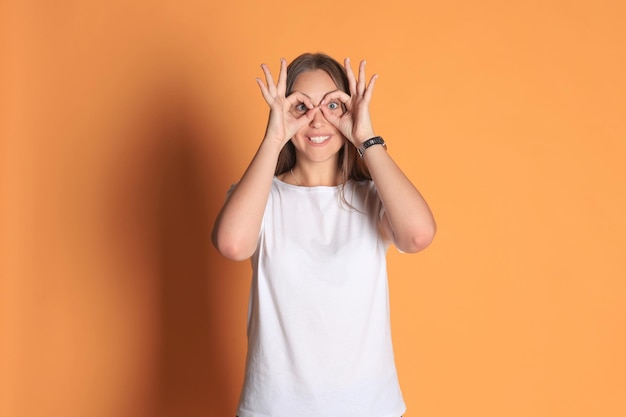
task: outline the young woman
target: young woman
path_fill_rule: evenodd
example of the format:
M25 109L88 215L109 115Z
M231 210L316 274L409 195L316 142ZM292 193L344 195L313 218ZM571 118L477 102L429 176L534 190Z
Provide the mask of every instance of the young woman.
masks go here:
M377 75L366 81L364 60L360 64L357 78L346 58L345 68L327 55L306 53L297 58L288 66L282 59L277 83L266 65L262 65L265 81L257 79L263 96L270 108L268 125L260 147L240 181L232 189L215 223L212 240L221 254L236 261L252 258L253 276L250 297L248 327L248 352L244 384L237 413L239 417L400 417L406 409L398 383L391 342L385 253L391 243L403 252L418 252L429 245L435 234L435 222L425 200L388 154L384 140L375 133L370 118L369 107Z

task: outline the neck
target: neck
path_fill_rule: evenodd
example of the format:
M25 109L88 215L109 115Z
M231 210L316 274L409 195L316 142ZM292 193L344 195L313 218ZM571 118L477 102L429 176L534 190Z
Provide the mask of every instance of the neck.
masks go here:
M323 167L319 165L328 165L326 164L310 164L296 163L296 164L291 171L294 177L294 180L298 185L311 187L314 186L336 186L342 183L343 179L340 171L336 167L336 161L332 161L335 163L332 167L328 166Z

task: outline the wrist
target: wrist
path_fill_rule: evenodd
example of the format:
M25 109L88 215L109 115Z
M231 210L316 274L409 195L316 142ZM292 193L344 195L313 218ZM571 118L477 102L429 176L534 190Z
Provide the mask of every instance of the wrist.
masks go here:
M369 134L361 135L357 136L359 137L354 137L353 144L358 148L365 142L370 139L377 136L374 132L370 132Z
M363 158L365 154L366 150L373 146L380 145L386 150L386 146L385 142L382 137L378 136L374 136L364 141L357 147L357 151L360 157Z
M279 153L288 141L283 138L278 138L270 136L265 136L261 144L261 147L274 152Z

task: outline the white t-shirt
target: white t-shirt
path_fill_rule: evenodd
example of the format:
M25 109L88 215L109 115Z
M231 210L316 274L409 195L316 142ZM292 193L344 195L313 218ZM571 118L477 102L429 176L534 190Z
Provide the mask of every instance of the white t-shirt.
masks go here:
M237 413L239 417L400 417L406 409L399 386L394 360L391 339L386 261L387 244L382 239L378 225L383 208L373 182L347 181L344 194L351 207L341 200L341 186L297 187L274 178L264 216L257 250L252 259L253 272L248 319L248 352L244 384Z

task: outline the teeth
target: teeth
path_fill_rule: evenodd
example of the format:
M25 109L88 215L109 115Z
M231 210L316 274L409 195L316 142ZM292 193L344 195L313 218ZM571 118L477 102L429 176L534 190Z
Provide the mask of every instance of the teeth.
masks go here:
M315 143L321 143L328 139L330 137L328 136L319 136L315 137L310 137L310 140Z

